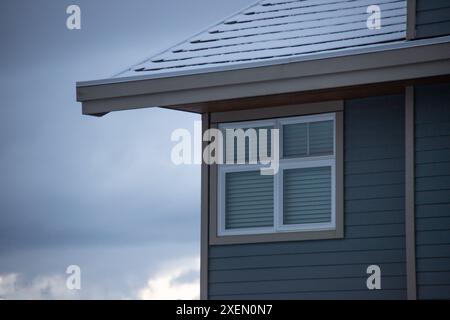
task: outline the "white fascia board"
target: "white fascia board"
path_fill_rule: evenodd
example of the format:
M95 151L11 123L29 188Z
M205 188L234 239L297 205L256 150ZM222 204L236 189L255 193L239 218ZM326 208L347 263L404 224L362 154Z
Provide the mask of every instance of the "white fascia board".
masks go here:
M188 72L172 73L123 78L115 78L77 83L77 100L83 103L83 113L97 115L113 111L146 107L163 107L264 95L297 92L410 79L450 74L450 36L438 38L401 42L309 56L231 66L224 68L213 68Z

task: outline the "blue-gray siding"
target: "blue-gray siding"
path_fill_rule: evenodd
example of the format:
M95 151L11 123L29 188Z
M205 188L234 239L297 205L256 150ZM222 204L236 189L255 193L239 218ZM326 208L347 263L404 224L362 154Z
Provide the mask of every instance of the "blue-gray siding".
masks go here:
M345 107L345 239L210 246L209 255L209 298L214 299L226 298L297 299L320 298L342 299L365 298L406 299L404 201L404 95L399 95L347 101ZM366 269L371 263L381 266L382 278L382 290L368 290L366 286Z
M421 38L439 36L450 35L450 0L417 0L416 23L416 37Z
M416 246L417 270L418 298L423 299L450 299L450 84L440 85L424 86L416 88L416 179Z

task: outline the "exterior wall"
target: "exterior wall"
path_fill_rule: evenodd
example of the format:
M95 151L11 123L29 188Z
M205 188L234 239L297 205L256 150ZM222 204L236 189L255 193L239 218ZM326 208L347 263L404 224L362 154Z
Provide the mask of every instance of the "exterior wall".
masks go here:
M450 299L450 84L415 87L415 154L416 162L415 173L416 179L415 183L416 191L415 195L416 203L416 250L418 299L425 299L435 298L444 299Z
M450 35L450 1L446 0L416 0L416 38L422 38L438 36Z
M208 276L209 299L306 299L310 298L341 299L363 298L406 299L406 285L404 205L404 169L404 95L352 100L346 102L344 111L345 187L345 208L344 212L345 228L344 239L229 245L217 245L209 247ZM366 286L366 267L372 264L380 265L382 275L381 290L368 290Z

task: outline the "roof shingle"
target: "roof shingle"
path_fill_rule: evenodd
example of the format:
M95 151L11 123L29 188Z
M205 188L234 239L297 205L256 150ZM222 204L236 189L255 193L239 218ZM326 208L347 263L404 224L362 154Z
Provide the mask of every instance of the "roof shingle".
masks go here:
M211 67L235 65L252 62L273 60L314 54L371 45L404 40L406 31L406 0L376 0L381 9L381 28L372 30L367 28L367 7L375 3L371 0L262 0L210 28L179 44L118 75L119 77L129 76L163 74L167 72L197 70Z

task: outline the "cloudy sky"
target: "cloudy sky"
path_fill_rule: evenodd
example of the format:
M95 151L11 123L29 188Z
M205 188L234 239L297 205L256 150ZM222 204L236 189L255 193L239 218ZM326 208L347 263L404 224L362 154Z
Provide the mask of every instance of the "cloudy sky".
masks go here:
M75 101L75 82L108 77L181 40L249 4L254 0L84 0L80 1L52 0L13 0L0 2L1 67L0 78L1 101L0 114L0 298L100 298L134 299L179 298L189 299L198 297L199 260L200 166L176 166L171 163L170 152L174 144L170 139L171 132L179 127L193 130L193 122L201 118L197 115L159 109L147 109L114 113L101 118L81 116L80 104ZM72 3L81 7L81 30L69 31L66 27L66 9ZM81 290L67 290L66 285L66 267L74 264L81 267Z

